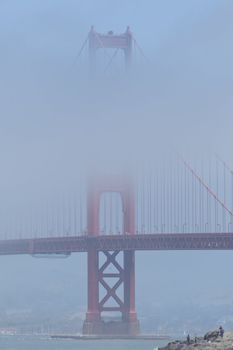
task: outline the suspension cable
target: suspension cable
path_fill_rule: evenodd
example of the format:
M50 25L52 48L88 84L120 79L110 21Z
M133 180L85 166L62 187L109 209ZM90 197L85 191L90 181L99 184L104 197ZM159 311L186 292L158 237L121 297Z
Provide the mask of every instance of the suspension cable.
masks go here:
M233 216L233 212L229 209L223 201L221 201L217 195L204 181L194 170L184 159L182 159L183 163L185 166L193 175L199 182L208 192L224 209L232 216Z
M77 62L83 51L86 45L89 38L89 34L84 41L74 60L73 65L74 66Z

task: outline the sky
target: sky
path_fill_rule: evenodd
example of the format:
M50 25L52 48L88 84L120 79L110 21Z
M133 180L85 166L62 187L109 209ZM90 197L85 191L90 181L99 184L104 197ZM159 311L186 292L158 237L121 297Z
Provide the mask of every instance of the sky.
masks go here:
M191 159L218 153L233 167L232 153L232 127L233 49L232 45L233 23L233 2L229 0L152 0L138 1L70 0L26 1L0 0L0 97L0 158L1 164L0 187L1 196L0 204L1 212L22 206L26 208L52 193L58 193L76 186L76 180L85 170L96 169L114 170L130 165L134 169L147 161L153 162L172 151L181 152ZM113 31L120 34L129 25L137 41L142 48L148 60L141 58L130 78L120 75L99 76L95 81L89 79L86 63L86 53L73 64L92 24L98 32ZM206 275L201 270L203 255L168 253L139 255L138 280L151 283L146 273L149 264L156 264L162 267L150 288L154 292L149 295L139 291L140 300L152 300L157 288L158 279L169 281L172 275L180 281L181 274L196 276L204 281ZM28 266L29 257L10 257L1 259L5 262L0 268L1 281L4 285L2 300L9 294L13 296L18 283L22 293L33 287L27 283L29 275L32 286L37 283L33 273L34 269L49 278L53 275L54 263L35 261ZM59 264L61 279L67 274L68 265L71 276L85 281L86 275L85 257L71 257L71 262ZM221 261L228 269L232 262L231 254L207 254L206 265L210 270ZM203 294L211 292L213 297L215 288L203 285ZM219 293L224 294L228 279L226 275ZM20 268L24 271L21 282L16 278ZM173 297L179 301L180 290L178 286ZM193 259L189 266L183 266L190 255ZM192 284L183 290L192 295ZM84 302L85 287L78 301ZM162 290L159 295L164 303L166 299ZM11 282L7 290L10 270ZM233 288L232 283L229 287L229 295Z

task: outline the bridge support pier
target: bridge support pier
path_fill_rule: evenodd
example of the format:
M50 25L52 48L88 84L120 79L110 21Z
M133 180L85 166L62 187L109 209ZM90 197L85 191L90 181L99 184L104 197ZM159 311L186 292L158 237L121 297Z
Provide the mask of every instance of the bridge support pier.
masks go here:
M90 251L88 254L88 309L83 327L83 334L90 335L96 334L101 335L137 335L139 332L139 324L135 309L135 255L133 251L127 251L123 252L123 262L122 266L117 259L121 252L119 251L106 251L98 252ZM104 321L100 314L110 312L118 313L121 315L121 319L116 321ZM104 256L105 260L104 262L100 262L100 253ZM104 295L100 296L100 289L101 285L104 290ZM123 286L121 295L119 289ZM114 272L108 272L113 269L114 267Z
M140 329L135 308L135 251L127 251L121 252L120 250L108 251L98 251L91 247L88 252L88 309L83 326L83 334L90 335L137 335ZM131 184L120 181L105 179L105 180L89 188L87 221L88 223L88 234L92 236L99 236L99 217L100 197L103 192L117 192L121 195L124 220L124 234L130 235L135 234L135 223L134 192ZM114 314L120 315L120 319L104 320L104 316L111 316Z

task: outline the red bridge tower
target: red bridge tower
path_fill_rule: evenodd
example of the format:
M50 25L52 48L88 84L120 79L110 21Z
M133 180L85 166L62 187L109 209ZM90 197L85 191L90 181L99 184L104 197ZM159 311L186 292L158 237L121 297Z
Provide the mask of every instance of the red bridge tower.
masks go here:
M135 309L135 251L123 251L123 263L121 264L116 259L121 250L111 251L101 251L107 260L102 264L100 263L99 252L92 248L88 252L88 308L83 327L83 333L91 335L94 334L102 335L107 334L114 334L137 335L139 332L139 324ZM100 229L100 202L102 193L111 192L119 193L121 198L123 211L123 234L135 235L135 212L134 189L131 183L127 183L121 179L108 178L98 182L92 183L89 189L87 202L88 235L93 236L99 235ZM102 312L120 312L122 320L114 322L107 322L103 320ZM99 291L101 284L105 288L106 295L101 299ZM105 270L110 266L114 267L116 273L109 273ZM123 295L121 298L117 293L120 286L123 286ZM106 305L112 298L117 306L108 306ZM114 278L116 282L113 285L110 280Z
M91 335L96 333L97 335L112 334L137 335L139 332L139 324L135 309L135 251L127 251L121 252L120 249L115 251L97 251L93 248L88 250L88 308L83 327L83 334ZM123 213L123 234L135 235L135 212L134 189L130 181L125 181L121 178L105 178L98 182L94 181L90 184L87 202L87 221L88 235L93 236L99 235L100 229L100 203L102 194L110 192L119 193L121 198ZM91 74L95 72L96 64L96 52L100 49L110 49L123 50L125 59L125 66L127 70L130 66L132 60L133 36L128 26L126 30L123 34L117 35L110 31L106 34L97 33L92 26L88 36L90 71ZM107 314L113 312L119 312L122 320L114 322L108 322L103 319L103 313ZM106 292L103 297L99 294L102 286ZM119 262L118 256L123 253L123 261ZM104 255L105 263L100 258L100 254ZM123 286L123 292L121 296L119 291ZM114 269L114 273L109 271L112 266ZM110 303L114 300L114 306Z

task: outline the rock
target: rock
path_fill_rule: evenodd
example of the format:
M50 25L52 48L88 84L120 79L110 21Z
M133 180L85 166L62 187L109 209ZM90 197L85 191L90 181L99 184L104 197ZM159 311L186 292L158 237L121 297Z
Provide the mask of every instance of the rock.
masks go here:
M211 342L216 340L219 336L219 332L218 330L214 330L216 331L209 332L204 335L204 340L208 341L212 341Z
M191 341L188 345L186 341L178 341L178 340L168 343L168 345L162 348L159 348L159 350L214 350L233 350L233 332L226 332L223 337L219 336L219 332L217 331L213 331L206 333L205 337L200 337L196 338L196 342L191 337Z

